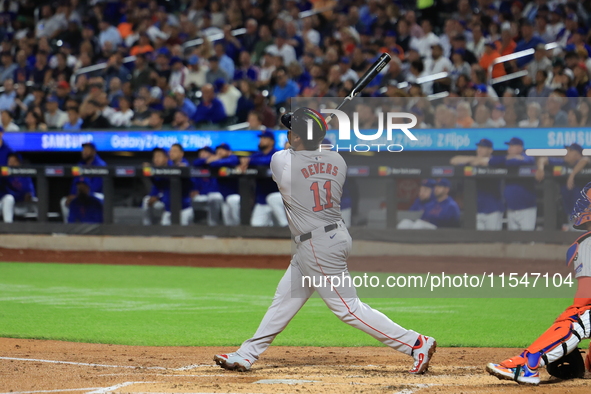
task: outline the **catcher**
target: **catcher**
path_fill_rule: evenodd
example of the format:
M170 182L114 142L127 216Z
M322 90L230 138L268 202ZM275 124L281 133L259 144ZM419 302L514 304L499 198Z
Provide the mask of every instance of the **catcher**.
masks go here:
M532 344L519 355L496 364L490 363L486 366L486 371L500 379L513 380L521 384L538 385L540 382L539 369L545 365L549 374L562 379L582 378L585 374L585 369L591 372L591 354L588 350L585 362L577 346L583 340L591 337L591 181L584 188L581 192L581 196L575 204L571 218L574 222L573 228L588 231L578 238L569 248L566 255L566 263L573 266L578 283L573 304L564 311L555 321L553 325Z

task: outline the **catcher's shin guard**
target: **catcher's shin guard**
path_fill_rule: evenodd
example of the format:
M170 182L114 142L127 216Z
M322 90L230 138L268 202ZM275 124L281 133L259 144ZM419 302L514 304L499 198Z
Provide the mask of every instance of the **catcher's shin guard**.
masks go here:
M508 368L513 368L527 364L528 367L533 369L547 365L560 359L573 351L583 339L591 337L591 312L587 310L582 313L574 315L566 319L558 320L543 334L519 356L501 362L501 365Z

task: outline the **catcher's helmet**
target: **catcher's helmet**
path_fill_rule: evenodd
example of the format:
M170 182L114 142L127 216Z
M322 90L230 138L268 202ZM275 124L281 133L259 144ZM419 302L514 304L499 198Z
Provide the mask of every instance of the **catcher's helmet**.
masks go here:
M318 143L322 141L326 134L328 127L324 118L319 112L306 107L297 108L296 112L283 114L281 118L281 123L304 140ZM310 141L308 138L308 124L311 123L312 129L312 135L313 137Z
M571 215L571 220L574 221L573 226L575 229L584 230L583 224L591 221L591 181L581 190L581 195L574 205L573 211Z

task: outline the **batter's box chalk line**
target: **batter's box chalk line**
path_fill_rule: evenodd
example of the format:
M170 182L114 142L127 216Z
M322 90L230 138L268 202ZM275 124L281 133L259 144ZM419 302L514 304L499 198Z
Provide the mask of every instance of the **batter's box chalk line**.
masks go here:
M170 368L154 366L153 367L131 366L112 365L106 364L86 363L66 361L54 360L34 359L26 358L4 357L0 357L1 360L25 361L29 361L47 363L61 364L83 366L114 368L136 369L155 370L185 371L197 368L204 367L213 367L213 364L195 364L182 367L178 368Z

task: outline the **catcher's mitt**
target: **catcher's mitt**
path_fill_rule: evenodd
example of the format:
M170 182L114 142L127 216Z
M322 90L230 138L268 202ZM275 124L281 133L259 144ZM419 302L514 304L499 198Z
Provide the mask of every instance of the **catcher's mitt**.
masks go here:
M577 348L567 355L547 365L547 372L551 375L560 379L565 380L577 378L583 378L585 374L585 363L581 354L581 351Z

